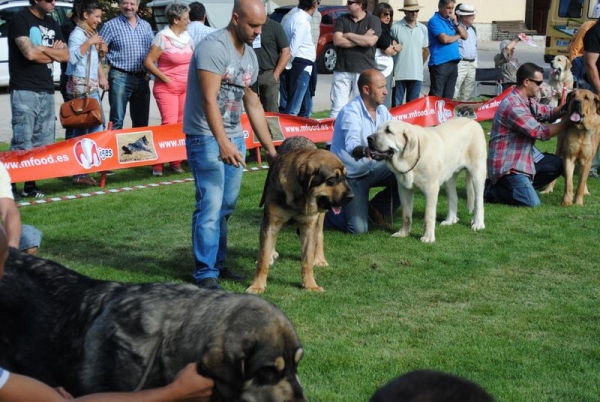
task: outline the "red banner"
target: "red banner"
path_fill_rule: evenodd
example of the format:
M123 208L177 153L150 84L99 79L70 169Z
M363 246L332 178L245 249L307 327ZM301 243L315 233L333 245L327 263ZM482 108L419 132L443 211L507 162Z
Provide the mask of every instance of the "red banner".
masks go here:
M144 166L186 159L185 138L181 124L166 125L107 131L87 135L26 151L14 151L1 153L0 158L9 172L13 182L20 182L45 179L133 167ZM468 117L480 121L492 119L497 108L509 89L486 102L458 102L441 98L427 96L389 110L395 119L422 126L434 126L456 116ZM316 120L274 113L266 113L268 125L275 144L279 144L286 138L296 136L305 136L316 142L327 142L332 138L334 119ZM243 130L248 150L261 147L251 128L247 116L243 114L242 121Z

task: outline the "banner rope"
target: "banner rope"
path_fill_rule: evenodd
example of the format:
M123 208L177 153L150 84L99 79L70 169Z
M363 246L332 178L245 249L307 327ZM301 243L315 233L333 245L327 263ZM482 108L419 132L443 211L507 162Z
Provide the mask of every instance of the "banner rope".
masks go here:
M188 178L184 179L178 179L145 184L119 188L95 191L57 197L53 197L42 199L33 199L30 201L25 201L23 200L16 202L17 207L23 207L57 202L87 198L97 196L114 194L143 189L155 188L163 186L193 182L194 178ZM261 166L253 167L244 169L244 173L260 171L269 169L269 165L263 165Z

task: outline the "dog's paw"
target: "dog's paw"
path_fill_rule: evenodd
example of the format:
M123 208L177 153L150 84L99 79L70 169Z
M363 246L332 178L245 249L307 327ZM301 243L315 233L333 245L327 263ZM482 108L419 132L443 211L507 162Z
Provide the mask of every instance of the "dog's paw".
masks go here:
M440 225L445 226L456 224L459 220L459 218L455 216L446 219L440 223Z
M409 234L409 232L402 229L392 234L392 237L398 237L403 238L408 236Z
M328 267L329 265L327 261L323 258L318 258L316 257L314 261L314 266L323 267Z
M435 235L431 234L426 234L420 238L420 241L424 243L434 243L435 241Z
M265 287L255 286L256 285L252 285L246 289L246 293L251 294L261 294L265 291Z
M485 229L485 226L483 222L472 222L472 223L471 227L473 231L477 231L480 230Z
M303 287L306 291L320 293L320 292L324 292L324 289L321 287L315 284L314 286L303 286Z

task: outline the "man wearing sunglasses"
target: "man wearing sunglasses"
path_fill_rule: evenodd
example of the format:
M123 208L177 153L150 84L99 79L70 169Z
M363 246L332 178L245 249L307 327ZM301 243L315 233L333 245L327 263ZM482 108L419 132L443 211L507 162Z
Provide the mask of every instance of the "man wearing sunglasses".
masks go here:
M536 140L546 141L560 133L573 123L567 117L556 123L552 124L544 122L557 120L567 112L560 106L552 107L538 103L536 99L543 81L543 69L532 63L525 63L518 68L516 86L502 101L494 117L490 136L487 168L489 181L484 195L487 202L496 202L510 205L535 207L541 204L536 192L563 174L563 160L556 155L539 152L534 145Z
M10 150L28 150L53 143L55 139L55 118L53 68L53 61L66 62L69 58L69 52L58 24L50 15L54 10L55 6L54 0L30 0L30 7L24 9L12 16L8 36L9 58L9 80L13 135ZM34 181L25 182L22 196L26 197L43 198L45 194L37 188ZM16 193L16 185L12 191Z
M335 118L343 106L347 104L349 100L359 95L358 80L360 74L367 69L376 68L375 59L375 45L382 31L380 19L367 11L367 0L347 0L348 13L336 19L333 37L333 41L337 51L337 60L333 75L330 95L331 103L330 117Z

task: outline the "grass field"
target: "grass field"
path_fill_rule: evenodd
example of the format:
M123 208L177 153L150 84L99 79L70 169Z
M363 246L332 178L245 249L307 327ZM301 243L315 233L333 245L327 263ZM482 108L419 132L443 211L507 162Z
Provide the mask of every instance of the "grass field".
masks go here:
M600 180L589 179L591 195L586 197L584 207L561 208L562 178L551 195L541 195L542 206L535 209L486 204L486 230L472 233L464 200L464 184L459 184L459 223L450 227L438 226L448 207L443 190L440 194L435 244L421 244L424 201L422 194L416 195L413 234L405 239L391 238L392 230L376 229L365 235L354 236L332 231L325 231L326 255L331 267L316 269L317 282L327 290L321 294L307 293L300 288L300 248L295 232L288 228L279 235L278 247L281 257L271 269L266 293L261 296L277 305L292 320L306 349L299 373L309 401L367 401L375 389L401 373L421 367L449 371L480 383L500 401L600 401L600 288L598 235L600 231ZM194 203L194 183L187 182L76 200L21 207L23 222L37 226L45 233L40 255L96 278L133 282L160 281L189 281L193 268L190 240L191 215ZM250 282L258 252L258 231L263 212L258 206L266 171L245 173L238 208L230 220L228 267L248 278L241 284L222 282L227 291L242 292ZM119 171L108 179L109 189L153 182L149 167ZM66 178L39 183L45 192L54 196L81 192ZM554 150L554 141L541 145L541 149ZM399 230L399 214L394 221L394 231ZM166 175L165 180L182 178Z

